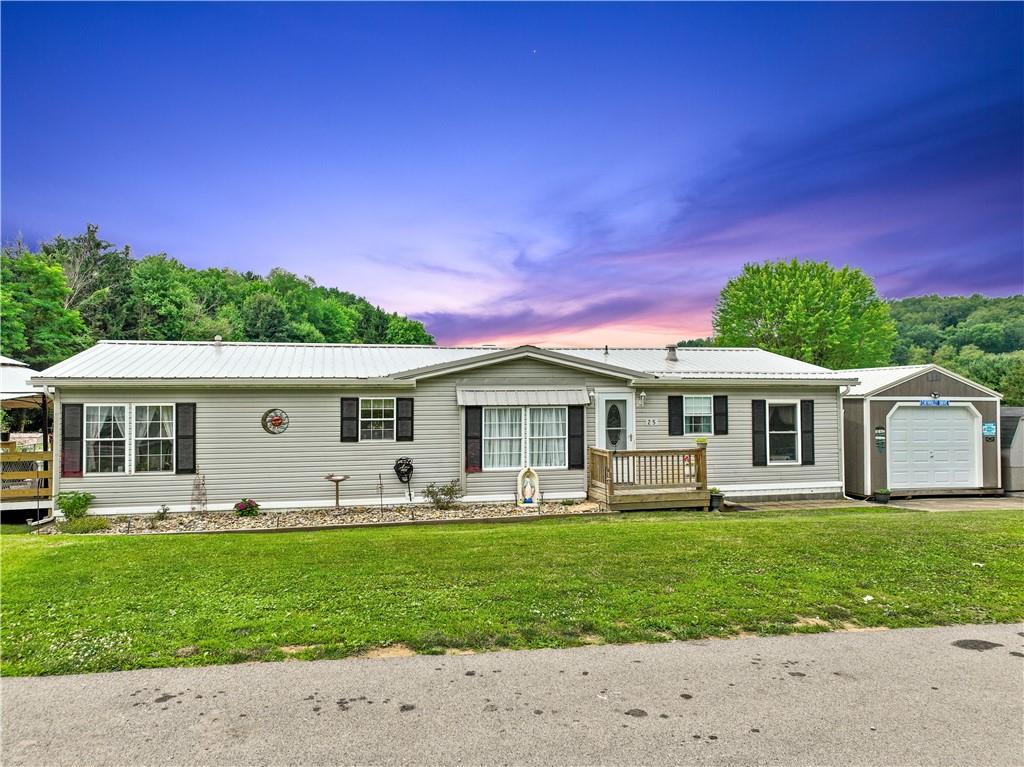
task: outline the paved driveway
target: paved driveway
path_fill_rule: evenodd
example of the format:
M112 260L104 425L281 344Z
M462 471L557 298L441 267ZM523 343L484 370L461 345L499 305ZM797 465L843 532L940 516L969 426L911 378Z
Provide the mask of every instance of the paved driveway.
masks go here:
M966 497L951 496L947 497L902 499L893 499L889 505L900 508L934 512L947 511L1008 510L1018 510L1024 512L1024 497L1020 496L985 497Z
M643 645L364 660L277 663L3 680L3 765L268 764L583 764L1020 765L1024 759L1024 654L1024 626L965 626L932 629L858 632Z

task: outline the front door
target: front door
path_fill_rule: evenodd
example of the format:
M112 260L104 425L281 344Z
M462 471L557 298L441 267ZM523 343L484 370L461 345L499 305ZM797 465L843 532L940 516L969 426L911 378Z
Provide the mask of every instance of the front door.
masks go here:
M629 450L634 448L633 410L633 391L623 392L599 392L597 396L597 447L611 451Z

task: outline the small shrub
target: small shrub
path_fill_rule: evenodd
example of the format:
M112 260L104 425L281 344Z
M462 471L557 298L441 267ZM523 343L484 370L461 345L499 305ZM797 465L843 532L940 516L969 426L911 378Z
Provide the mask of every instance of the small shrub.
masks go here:
M235 513L239 516L257 516L259 513L260 505L254 500L249 498L245 498L234 505Z
M711 487L709 490L710 494L717 495L721 494L721 490L719 488L715 487Z
M458 499L463 498L464 492L458 480L453 480L439 486L432 482L423 490L423 494L430 500L435 509L442 510L446 510L454 508Z
M96 532L110 528L110 522L106 517L98 516L86 516L70 518L62 522L58 523L58 530L63 533L74 534L83 534Z
M80 519L85 517L92 502L95 498L93 494L81 491L66 491L58 494L56 498L56 504L58 508L68 520Z

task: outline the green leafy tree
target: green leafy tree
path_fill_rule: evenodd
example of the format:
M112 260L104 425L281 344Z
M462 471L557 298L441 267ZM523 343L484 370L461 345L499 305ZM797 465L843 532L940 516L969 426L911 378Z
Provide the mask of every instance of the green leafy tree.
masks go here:
M879 297L871 280L860 270L847 267L836 269L826 263L794 260L745 265L741 274L726 284L715 307L713 321L717 344L725 346L755 346L829 368L866 367L889 364L896 337L896 330L887 304Z
M131 297L127 328L134 326L135 338L149 340L182 340L187 337L189 328L194 327L200 315L200 309L187 282L187 268L175 260L163 255L153 255L142 259L135 264L130 279Z
M394 314L389 317L386 332L386 342L393 344L434 344L434 339L426 331L422 323Z
M42 256L15 248L4 251L0 265L1 288L0 297L0 353L39 368L48 367L88 347L92 340L78 311L66 307L68 289L61 266L50 262Z
M281 342L290 340L288 312L282 300L272 293L258 292L247 297L239 310L245 339L251 341L274 341Z

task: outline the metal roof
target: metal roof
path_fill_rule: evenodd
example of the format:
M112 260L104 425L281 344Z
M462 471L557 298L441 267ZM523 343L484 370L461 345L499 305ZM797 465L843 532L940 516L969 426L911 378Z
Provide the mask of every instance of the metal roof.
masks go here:
M580 386L569 387L565 386L525 387L501 386L485 386L461 387L457 388L457 404L475 406L560 406L589 404L589 396L586 387Z
M881 367L875 368L849 369L839 372L850 375L860 380L859 384L852 387L846 396L868 396L899 383L913 378L927 371L935 370L998 397L999 393L945 368L936 364L928 364Z
M531 354L542 357L546 351L557 364L557 357L578 359L582 365L635 372L638 377L672 380L709 379L789 380L836 382L850 381L850 376L759 349L702 348L678 348L676 361L667 360L665 348L565 348L540 349L528 346L516 348L439 346L189 342L101 341L91 348L40 373L37 379L51 384L72 381L111 381L252 380L301 381L382 379L423 368L456 367L478 356L496 362L515 353ZM404 377L415 380L415 373Z

